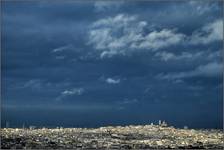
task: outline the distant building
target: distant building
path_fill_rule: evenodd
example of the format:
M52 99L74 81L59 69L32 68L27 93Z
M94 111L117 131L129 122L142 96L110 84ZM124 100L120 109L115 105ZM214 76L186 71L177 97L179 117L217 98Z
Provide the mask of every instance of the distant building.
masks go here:
M164 120L161 125L163 127L167 127L167 124Z
M184 129L188 129L188 126L184 126Z
M161 121L160 119L158 124L161 125Z
M167 125L167 124L164 120L163 123L160 119L159 121L159 126L166 127Z
M32 130L36 128L36 126L29 126L29 129Z

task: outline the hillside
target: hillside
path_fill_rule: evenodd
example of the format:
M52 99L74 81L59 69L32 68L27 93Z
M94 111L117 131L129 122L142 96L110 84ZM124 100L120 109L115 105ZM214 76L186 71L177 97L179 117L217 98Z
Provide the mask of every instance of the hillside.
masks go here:
M3 149L9 148L18 149L26 148L31 149L45 149L62 148L67 149L71 148L76 149L116 149L131 149L166 148L220 148L220 149L224 147L223 137L224 137L223 131L219 130L205 130L183 129L176 129L172 127L167 127L156 125L147 125L143 126L128 126L122 127L118 126L114 127L111 126L107 127L95 128L91 129L87 128L68 128L48 129L44 128L40 129L17 129L7 128L1 129L1 145Z

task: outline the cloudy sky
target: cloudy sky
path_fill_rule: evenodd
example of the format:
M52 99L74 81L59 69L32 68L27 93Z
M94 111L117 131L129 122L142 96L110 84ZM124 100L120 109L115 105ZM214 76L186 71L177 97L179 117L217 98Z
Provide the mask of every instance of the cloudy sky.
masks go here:
M198 1L114 1L88 1L84 2L78 1L58 1L54 2L46 1L26 1L22 2L8 1L2 2L2 32L1 43L2 49L1 53L2 59L2 125L4 126L6 122L10 122L11 126L19 126L23 123L28 125L47 126L82 126L92 127L106 125L144 124L165 120L172 125L180 127L186 125L193 128L222 128L223 95L222 60L223 21L222 10L223 1Z

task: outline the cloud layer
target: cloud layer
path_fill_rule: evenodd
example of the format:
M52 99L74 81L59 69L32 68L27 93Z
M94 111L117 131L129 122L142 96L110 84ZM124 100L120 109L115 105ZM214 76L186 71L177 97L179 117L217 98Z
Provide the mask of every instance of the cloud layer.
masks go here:
M113 17L108 17L103 19L99 19L90 26L89 35L89 39L88 44L93 45L96 50L100 53L101 58L107 57L111 57L115 55L129 55L133 52L145 51L149 51L153 52L162 49L175 45L185 45L194 44L192 45L207 44L216 41L221 41L223 38L222 34L223 32L223 24L222 20L215 20L214 22L206 24L202 28L195 31L189 36L183 33L177 32L175 28L171 29L167 28L156 29L151 26L147 21L143 21L139 20L137 15L120 14ZM173 57L171 53L166 54L166 59ZM182 57L189 57L190 54L186 56L187 52ZM165 56L162 52L161 55Z
M120 14L116 16L98 20L91 25L89 33L89 40L88 44L93 44L95 47L95 49L101 52L101 58L106 57L110 57L117 54L124 55L131 52L136 50L136 51L144 49L152 51L172 45L177 44L184 40L185 36L180 33L178 33L173 29L154 30L150 32L145 33L148 27L148 23L145 21L139 21L137 16L131 16L124 14Z
M222 63L213 62L203 65L198 66L198 67L191 71L175 73L171 73L164 75L165 74L160 74L159 73L158 78L163 79L173 80L176 79L180 79L194 77L220 77L222 75L223 71L223 65Z
M221 20L215 20L215 21L204 26L199 30L194 32L190 40L190 43L195 44L207 44L215 41L219 41L223 40L223 20L219 19Z

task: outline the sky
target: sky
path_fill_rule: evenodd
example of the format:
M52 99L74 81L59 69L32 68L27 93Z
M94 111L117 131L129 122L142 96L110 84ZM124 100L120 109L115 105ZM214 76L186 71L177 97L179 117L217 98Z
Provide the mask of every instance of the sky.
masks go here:
M32 125L40 127L54 127L58 126L67 127L95 127L113 125L143 124L158 123L158 120L164 120L170 125L177 127L187 126L191 128L222 128L223 114L223 68L222 54L223 50L223 1L211 1L198 0L186 1L88 1L37 1L1 1L1 32L1 102L2 106L1 123L3 127L7 124L11 127L20 127L24 124L27 126Z

